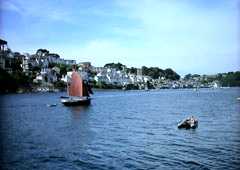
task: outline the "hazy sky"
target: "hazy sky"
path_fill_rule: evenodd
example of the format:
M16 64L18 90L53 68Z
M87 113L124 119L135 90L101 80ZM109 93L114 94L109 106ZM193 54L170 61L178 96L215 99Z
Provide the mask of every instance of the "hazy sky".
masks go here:
M73 59L80 61L90 61L95 66L102 66L106 63L111 62L120 62L129 66L139 67L144 66L157 66L161 68L172 68L182 75L188 73L211 74L219 72L235 71L240 69L240 56L239 15L240 5L239 0L53 0L49 1L43 0L0 0L1 19L0 28L0 37L8 41L9 47L14 51L35 53L38 48L45 48L52 52L60 54L62 58Z

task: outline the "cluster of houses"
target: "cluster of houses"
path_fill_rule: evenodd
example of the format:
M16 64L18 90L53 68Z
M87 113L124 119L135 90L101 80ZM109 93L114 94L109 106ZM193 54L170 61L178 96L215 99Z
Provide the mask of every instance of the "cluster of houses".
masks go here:
M103 83L110 86L111 87L119 87L124 88L128 86L128 85L132 85L137 89L147 89L152 88L156 89L171 88L207 88L211 87L215 88L220 86L218 81L208 81L209 78L214 78L211 76L204 76L192 77L187 79L183 78L181 78L178 80L171 80L167 79L164 77L160 77L157 79L152 79L150 76L142 75L142 69L137 69L137 74L129 73L125 70L127 69L117 70L116 68L100 67L93 67L90 62L82 62L84 63L79 63L79 72L81 73L82 77L87 77L85 78L90 79L91 82L95 82L96 85L103 84ZM90 74L90 73L94 73L95 74Z
M104 84L111 87L122 88L130 84L138 85L139 89L140 89L144 88L146 83L152 79L148 76L144 76L139 74L131 74L126 72L126 70L118 70L115 68L100 67L96 67L92 66L90 62L81 62L77 64L78 66L78 70L84 80L88 80L89 81L96 87L103 87L99 84ZM66 76L61 79L62 80L66 82L71 74L71 72L68 72Z
M196 88L194 89L203 88L216 88L220 87L220 85L219 81L213 81L205 83L200 79L199 80L191 79L187 80L183 78L180 78L180 80L174 80L174 81L162 78L163 79L159 79L153 80L154 87L158 89L171 89L188 88Z
M60 58L60 56L58 54L52 53L45 49L38 49L36 53L31 55L29 53L25 53L21 54L18 52L13 52L8 48L7 41L0 39L0 68L4 69L5 70L9 70L10 73L11 71L11 66L14 61L16 59L21 61L23 70L24 72L28 72L30 68L30 67L34 67L49 68L49 65L52 64L64 64L69 65L76 64L76 61L74 60L67 60Z
M53 83L59 80L60 72L60 68L56 67L51 67L57 64L71 65L76 64L76 60L68 60L60 58L59 54L51 53L45 49L38 49L35 54L31 54L27 53L20 54L19 52L12 52L8 47L7 41L0 39L0 68L7 71L7 72L11 74L16 64L16 62L20 63L21 68L23 73L25 73L25 75L30 75L34 69L35 70L39 73L37 73L35 78L33 81L36 83L40 83L46 85L52 84Z
M83 79L87 79L91 82L96 86L102 87L101 84L104 84L112 87L116 87L125 88L129 85L133 85L136 89L161 88L190 88L213 87L218 87L219 85L218 81L213 81L209 83L201 83L209 77L205 77L201 76L196 77L192 77L188 79L180 78L180 80L175 81L167 79L164 77L160 77L157 79L153 79L150 77L142 74L142 69L137 69L137 74L130 73L124 68L120 70L115 68L107 67L96 67L92 66L90 62L82 62L77 64L80 72ZM33 81L35 83L39 84L43 87L51 86L54 82L61 81L66 82L71 74L72 73L68 71L66 75L60 75L60 68L55 65L58 64L70 65L76 64L76 60L67 60L60 58L59 54L51 53L45 49L38 49L35 54L29 55L31 54L25 53L21 54L17 52L13 52L9 49L7 45L7 41L0 39L0 68L12 73L12 65L16 60L20 61L23 72L27 75L31 73L34 69L38 71Z
M96 67L95 68L94 66L92 71L96 73L96 74L93 78L96 83L104 83L108 85L112 85L120 87L124 87L123 88L130 84L132 84L136 86L140 89L144 89L147 84L147 82L151 81L151 77L147 76L141 74L141 69L138 69L137 74L127 73L128 72L124 69L122 70L118 70L115 68Z

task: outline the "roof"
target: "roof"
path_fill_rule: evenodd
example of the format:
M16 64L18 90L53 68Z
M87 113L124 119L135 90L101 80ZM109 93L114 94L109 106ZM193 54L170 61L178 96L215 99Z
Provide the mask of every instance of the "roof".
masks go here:
M0 39L0 45L6 45L7 43L7 41Z

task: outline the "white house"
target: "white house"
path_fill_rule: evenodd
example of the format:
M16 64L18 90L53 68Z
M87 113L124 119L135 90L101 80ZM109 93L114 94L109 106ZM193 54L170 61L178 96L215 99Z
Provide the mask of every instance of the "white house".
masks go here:
M68 65L72 65L76 64L76 60L64 60L65 64Z

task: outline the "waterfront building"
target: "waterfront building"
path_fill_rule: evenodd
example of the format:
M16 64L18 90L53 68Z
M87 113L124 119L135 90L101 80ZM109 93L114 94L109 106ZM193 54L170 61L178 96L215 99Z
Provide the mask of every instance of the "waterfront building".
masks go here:
M219 81L214 81L211 83L211 87L214 88L219 88L220 86L220 85Z
M76 60L64 60L65 64L68 65L72 65L76 64Z
M81 69L83 71L88 71L92 70L91 62L80 62L78 65L80 70Z
M137 74L138 76L142 76L142 69L141 68L137 68Z
M7 41L0 39L0 68L5 70L6 69L10 69L11 63L12 59L11 61L11 58L8 57L9 49L8 51Z
M24 57L22 58L22 62L21 66L23 70L23 71L27 76L29 73L29 64L30 54L26 53L23 54Z
M46 83L50 84L58 81L58 78L60 74L60 69L57 67L53 67L52 69L48 68L41 68L40 74L39 72L34 80L34 82L37 82L42 84L46 84Z
M96 73L106 72L107 68L103 67L92 67L92 71Z
M58 64L65 64L65 62L63 58L59 58L58 60Z
M153 79L149 76L143 76L143 79L145 83L152 80Z
M114 68L107 68L101 67L97 68L95 67L94 66L93 71L97 73L95 77L94 75L94 80L98 83L104 82L105 83L110 85L114 85L121 86L129 83L129 78L127 74L123 71L118 70Z
M7 45L7 41L6 41L2 39L0 39L0 51L2 52L3 51L7 51L8 47Z
M70 72L66 72L68 73L64 76L63 74L61 80L67 83L68 82L70 81L72 73L72 71L68 71Z
M135 84L135 83L137 79L136 80L136 75L134 74L128 74L129 80L130 85L131 84Z
M58 54L50 53L49 55L48 53L46 57L49 63L59 63L60 61L60 56Z

